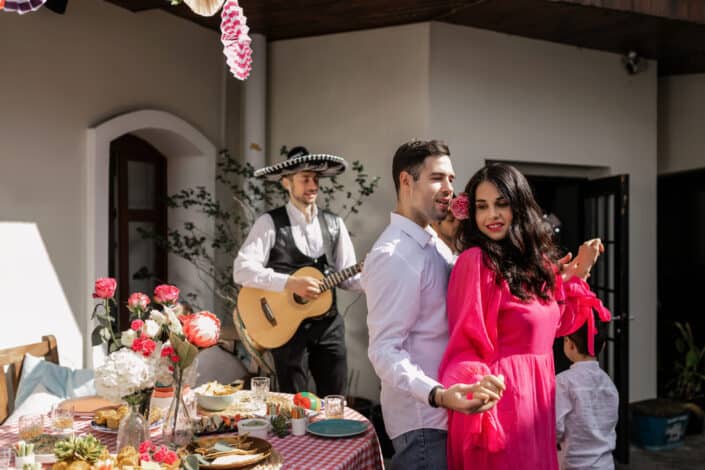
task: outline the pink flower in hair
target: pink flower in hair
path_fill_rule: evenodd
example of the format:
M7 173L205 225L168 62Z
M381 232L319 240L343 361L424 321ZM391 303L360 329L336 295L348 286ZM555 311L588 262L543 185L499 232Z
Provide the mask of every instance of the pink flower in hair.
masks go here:
M460 193L457 197L452 200L449 208L454 217L459 220L465 220L469 218L469 199L466 193Z

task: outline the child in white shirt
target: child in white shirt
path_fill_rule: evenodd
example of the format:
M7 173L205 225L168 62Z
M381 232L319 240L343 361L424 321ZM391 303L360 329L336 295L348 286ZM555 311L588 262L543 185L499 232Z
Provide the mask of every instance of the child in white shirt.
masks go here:
M605 327L597 320L597 334L593 337L595 356L589 353L587 322L573 334L564 337L564 353L573 363L569 369L556 376L556 403L557 437L559 448L559 461L561 470L597 469L602 470L614 470L612 452L615 448L619 395L609 376L601 369L596 357L605 345L606 337Z

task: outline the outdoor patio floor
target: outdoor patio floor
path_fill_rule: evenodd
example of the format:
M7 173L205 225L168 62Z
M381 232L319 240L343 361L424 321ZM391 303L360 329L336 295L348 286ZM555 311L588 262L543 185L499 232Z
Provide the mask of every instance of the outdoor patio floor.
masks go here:
M675 449L666 451L654 452L645 450L632 446L631 451L631 460L629 465L616 464L616 470L705 470L705 432L698 435L687 436L683 445Z

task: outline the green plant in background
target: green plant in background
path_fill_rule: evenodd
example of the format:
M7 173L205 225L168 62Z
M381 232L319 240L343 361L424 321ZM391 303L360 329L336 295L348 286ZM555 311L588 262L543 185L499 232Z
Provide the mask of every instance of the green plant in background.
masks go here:
M689 323L683 323L676 322L675 325L680 336L676 340L676 349L680 355L676 360L674 364L674 377L670 385L669 395L673 398L685 401L690 401L705 392L705 345L699 347L696 343Z

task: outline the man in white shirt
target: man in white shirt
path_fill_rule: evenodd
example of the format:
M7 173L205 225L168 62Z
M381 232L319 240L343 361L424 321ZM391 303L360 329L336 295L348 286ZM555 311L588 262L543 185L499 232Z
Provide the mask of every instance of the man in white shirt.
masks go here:
M452 197L454 173L446 144L438 141L412 141L401 146L395 153L392 167L397 196L397 204L389 225L381 235L366 258L361 282L367 296L369 340L368 355L381 381L381 402L385 426L396 451L392 461L392 469L446 469L447 409L469 413L485 411L495 405L504 387L499 377L487 376L475 385L457 384L445 390L437 380L438 367L448 342L446 307L446 291L453 258L449 248L439 239L429 224L445 217ZM474 394L472 400L465 397L470 393Z
M616 428L618 417L619 394L611 379L601 368L596 356L604 347L606 340L605 324L595 320L597 335L589 339L587 322L575 332L564 337L564 353L573 363L569 369L558 374L556 378L556 401L557 439L560 447L559 460L561 470L576 470L587 469L614 470L614 463L612 452L616 445ZM590 349L588 341L594 342Z
M311 301L320 295L321 281L311 277L290 275L304 266L313 266L323 272L340 270L356 263L355 252L347 229L342 219L329 211L317 208L316 203L319 187L318 178L338 175L346 169L346 162L340 157L322 154L311 154L303 147L294 147L288 154L286 161L258 170L254 175L272 180L279 180L290 196L286 205L265 213L256 220L234 263L233 276L235 283L245 286L280 292L286 290ZM293 393L308 390L308 371L312 374L319 396L345 393L347 373L344 321L337 311L334 297L333 307L325 315L303 321L289 343L271 350L280 391ZM359 291L359 276L342 283L342 287Z

